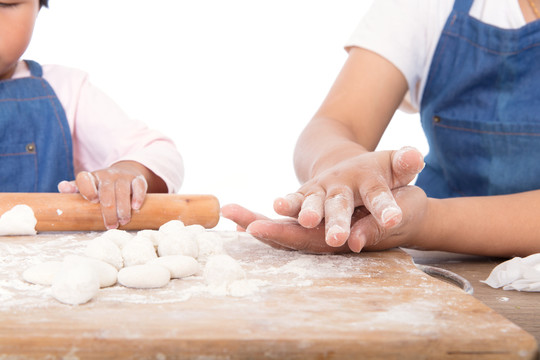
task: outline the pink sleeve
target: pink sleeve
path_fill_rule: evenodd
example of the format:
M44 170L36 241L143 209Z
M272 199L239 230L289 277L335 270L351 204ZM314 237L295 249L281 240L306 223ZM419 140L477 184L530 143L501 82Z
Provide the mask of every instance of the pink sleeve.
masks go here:
M85 171L93 171L108 167L117 161L128 160L137 161L148 168L165 181L167 185L169 193L177 193L183 181L183 161L172 140L156 130L150 129L142 122L129 118L115 102L105 94L90 83L86 74L79 71L56 66L44 67L44 76L51 84L65 109L72 134L75 172Z

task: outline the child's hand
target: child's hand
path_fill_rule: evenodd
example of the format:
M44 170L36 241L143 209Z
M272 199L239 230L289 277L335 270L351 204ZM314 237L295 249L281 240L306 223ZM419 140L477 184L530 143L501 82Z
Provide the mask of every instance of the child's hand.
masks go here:
M325 240L325 230L322 224L309 229L302 226L294 219L288 219L272 220L234 204L224 206L221 211L223 216L235 222L242 228L259 240L275 248L291 250L298 250L313 253L341 253L350 251L359 252L363 250L381 250L401 246L412 245L418 233L423 229L427 210L427 198L425 194L419 187L409 186L397 189L392 192L403 212L402 222L391 229L383 228L368 211L364 206L356 208L352 216L352 223L351 234L347 243L337 247L329 246Z
M298 223L307 228L313 228L319 226L324 217L325 221L325 238L327 245L339 247L345 244L350 235L351 219L354 209L360 206L365 206L382 229L390 229L398 225L402 220L402 210L397 204L391 190L408 184L423 168L424 164L423 157L419 151L413 148L408 147L395 151L367 152L361 155L340 162L317 175L302 185L298 192L277 199L274 203L274 209L278 214L298 218Z
M78 174L75 181L68 182L66 181L59 183L58 188L61 193L72 193L79 192L86 199L95 203L100 203L105 227L108 229L113 229L126 224L131 220L131 210L139 210L143 203L148 189L147 181L143 173L144 169L141 169L142 165L136 162L130 161L123 161L115 164L108 168L92 172L83 171Z

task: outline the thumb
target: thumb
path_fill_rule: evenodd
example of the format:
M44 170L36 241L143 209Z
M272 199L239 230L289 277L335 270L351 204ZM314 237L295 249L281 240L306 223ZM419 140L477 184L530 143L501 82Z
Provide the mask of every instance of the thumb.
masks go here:
M78 193L78 189L76 184L75 181L65 181L65 180L58 183L57 187L59 192L62 193Z
M391 156L393 183L392 189L393 188L404 186L410 183L418 173L420 173L425 166L423 156L415 147L404 147L399 150L392 152Z

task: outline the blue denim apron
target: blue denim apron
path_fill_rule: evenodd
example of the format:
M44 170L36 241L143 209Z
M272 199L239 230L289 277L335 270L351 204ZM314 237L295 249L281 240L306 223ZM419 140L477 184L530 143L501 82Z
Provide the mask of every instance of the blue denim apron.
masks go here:
M42 68L38 63L31 61L26 61L31 73L30 77L0 81L0 192L57 192L57 184L63 180L73 180L74 176L71 134L64 110L54 91L46 80L42 78Z
M473 0L456 0L452 11L445 25L434 55L421 104L422 125L428 141L430 151L425 160L427 166L419 176L416 184L425 190L428 196L439 198L462 196L477 196L516 193L540 188L540 21L532 22L518 29L502 29L482 22L468 15Z

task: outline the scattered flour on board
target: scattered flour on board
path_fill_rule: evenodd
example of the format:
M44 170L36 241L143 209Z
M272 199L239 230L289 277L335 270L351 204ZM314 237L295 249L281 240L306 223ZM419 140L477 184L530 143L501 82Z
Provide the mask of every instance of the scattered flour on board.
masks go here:
M206 283L202 272L186 278L172 280L166 287L154 289L129 289L118 284L111 287L101 289L93 301L102 302L150 303L169 303L182 302L195 297L233 296L250 298L256 301L264 293L273 289L311 286L316 279L342 278L354 276L358 277L358 269L368 265L361 257L351 256L325 255L315 256L297 252L277 251L255 240L248 235L231 232L215 232L214 239L222 239L218 250L234 258L246 273L246 277L235 281L228 285L226 291L221 287ZM91 232L80 235L51 234L47 238L37 237L31 241L16 240L6 243L0 242L0 309L15 307L47 307L56 302L51 297L51 290L48 286L29 284L22 279L22 273L30 267L48 261L60 261L68 255L83 255L87 245L103 233ZM207 257L198 258L202 268L213 253L209 252ZM365 276L369 278L369 272L365 271Z

